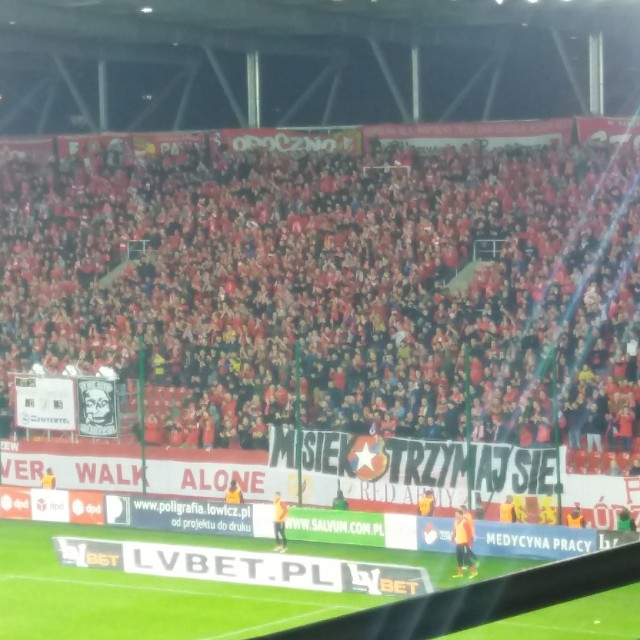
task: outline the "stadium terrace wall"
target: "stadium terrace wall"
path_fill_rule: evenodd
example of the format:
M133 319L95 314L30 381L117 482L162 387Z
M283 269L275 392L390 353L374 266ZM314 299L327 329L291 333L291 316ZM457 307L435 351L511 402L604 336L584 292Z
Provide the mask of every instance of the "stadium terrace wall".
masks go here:
M117 527L125 529L149 529L159 531L198 533L204 535L225 535L271 539L273 535L272 504L246 504L234 505L202 500L183 500L86 492L0 487L0 518ZM366 512L347 512L322 509L291 508L288 523L288 536L291 541L306 541L449 553L453 551L451 518L430 518L397 514L374 514ZM534 558L548 560L558 560L629 543L639 539L636 534L559 527L477 521L474 551L479 555Z
M140 133L108 132L97 134L46 136L24 138L10 137L0 138L0 157L15 154L42 165L58 159L62 164L71 160L79 160L90 166L106 150L111 165L129 165L159 156L180 158L188 148L196 148L206 154L207 148L214 159L223 148L237 151L258 150L281 153L342 153L357 155L370 150L374 144L413 147L428 152L436 152L446 146L460 146L474 143L489 149L509 147L537 147L545 145L575 142L632 142L636 147L640 141L640 126L631 118L581 118L542 120L478 122L480 123L424 123L400 125L395 124L351 127L331 130L325 129L229 129L187 132L160 132Z
M248 502L270 501L274 491L280 491L290 504L297 504L298 473L288 466L286 457L278 458L272 448L271 457L267 452L217 449L210 451L147 447L146 472L149 495L192 500L196 498L221 500L230 480L236 479ZM51 467L56 474L58 487L69 491L142 494L142 464L139 447L118 445L18 442L0 441L1 478L3 486L39 488L45 468ZM304 506L326 507L331 505L338 488L342 489L352 510L415 515L417 500L423 489L421 485L388 482L385 477L369 478L351 467L340 476L332 466L341 445L350 451L343 457L359 460L357 456L370 441L370 436L346 441L342 444L325 440L324 451L334 453L326 457L321 472L302 470ZM587 522L596 529L615 529L618 513L624 508L630 509L634 519L640 524L640 478L576 475L567 473L563 466L562 472L564 516L577 504L581 506ZM491 504L485 504L492 494L482 482L477 488L486 507L485 520L498 520L500 499L511 490L517 505L527 510L528 524L555 523L554 496L527 494L528 486L516 485L506 477L513 472L517 478L533 464L539 465L536 477L540 477L540 459L536 463L531 451L514 449L507 459L503 450L493 450L500 445L479 445L476 454L477 465L491 461L491 474L506 465L505 488L493 495ZM455 480L450 472L446 481L434 486L438 516L451 516L455 508L467 501L466 475L458 474ZM440 458L464 454L464 443L426 443L421 445ZM385 441L385 453L402 450L403 442ZM388 459L387 474L394 460ZM456 454L451 447L462 448ZM385 458L380 449L377 456Z

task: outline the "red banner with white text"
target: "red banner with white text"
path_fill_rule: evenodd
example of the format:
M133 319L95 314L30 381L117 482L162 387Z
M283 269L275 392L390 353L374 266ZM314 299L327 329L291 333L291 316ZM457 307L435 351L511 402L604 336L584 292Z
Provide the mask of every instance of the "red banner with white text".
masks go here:
M60 161L64 163L75 159L82 162L87 169L109 166L115 167L132 165L133 159L133 150L131 134L127 133L108 133L81 135L66 135L57 137L57 154Z
M246 129L228 129L212 132L210 140L213 155L223 144L235 152L245 152L257 150L262 150L271 153L296 153L300 154L315 153L342 153L354 156L360 155L362 150L362 132L360 128L353 128L328 132L313 130Z
M603 117L583 118L577 117L576 122L579 144L592 143L609 143L614 144L627 143L631 143L636 150L640 145L640 119L636 118L613 118Z
M464 145L477 144L486 149L517 147L536 147L557 144L570 144L574 120L567 118L545 120L480 122L472 123L430 123L375 125L362 127L367 150L373 141L377 141L384 147L396 143L403 147L414 147L420 151L437 153L440 149L451 146L458 148Z

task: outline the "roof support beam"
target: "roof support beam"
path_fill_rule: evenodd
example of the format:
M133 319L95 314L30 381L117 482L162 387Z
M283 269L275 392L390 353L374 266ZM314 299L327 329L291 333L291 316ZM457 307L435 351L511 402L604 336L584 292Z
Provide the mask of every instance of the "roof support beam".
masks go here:
M223 70L217 57L210 47L205 47L204 51L211 66L234 113L241 127L246 128L247 126L247 119L237 101L234 93Z
M411 122L410 116L401 93L395 81L395 79L389 67L385 56L379 44L374 40L370 38L369 42L375 57L378 63L403 120L406 123Z
M46 78L41 80L30 89L27 93L23 95L10 111L0 119L0 131L4 131L8 125L24 112L24 108L38 95L47 87L51 85L51 78Z
M287 123L299 110L318 90L327 79L333 74L337 73L340 64L336 61L331 61L311 83L282 117L277 125L278 127L286 125Z
M449 118L464 101L482 79L488 70L496 63L497 59L500 54L498 52L494 52L494 54L487 59L476 72L455 98L439 119L439 122L443 122L449 119Z
M185 70L176 73L170 82L166 84L162 91L148 105L131 123L128 128L129 131L134 131L151 115L158 109L175 89L182 81L185 75Z
M556 30L553 26L550 31L562 63L564 67L571 85L580 106L582 115L589 115L588 107L581 88L572 65L570 61L561 38Z
M176 131L181 128L188 103L200 66L200 65L191 67L185 86L183 90L174 121L173 126L173 130Z
M60 86L60 80L57 76L50 84L40 117L37 125L36 132L37 135L43 135L51 110L59 92Z
M590 94L589 98L590 104L590 112L594 115L604 115L604 64L603 35L602 31L600 31L589 35L589 72Z
M485 121L489 120L495 99L499 82L503 71L506 54L506 49L503 49L497 61L492 75L490 84L482 116L482 120Z
M321 123L324 127L327 125L331 115L337 94L338 89L341 81L343 69L343 65L340 65L337 69L332 81L327 101L323 114Z
M66 85L73 97L77 105L91 130L95 132L99 130L94 119L82 95L62 59L57 53L53 58L57 68Z
M420 60L420 48L415 45L411 47L411 77L412 99L412 116L413 122L419 122L421 119L421 93Z

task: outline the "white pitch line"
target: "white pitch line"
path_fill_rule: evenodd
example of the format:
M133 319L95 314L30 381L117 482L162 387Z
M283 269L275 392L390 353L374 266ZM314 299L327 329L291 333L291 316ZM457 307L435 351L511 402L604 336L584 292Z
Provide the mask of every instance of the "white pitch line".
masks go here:
M256 596L231 595L226 593L204 592L192 590L174 589L133 585L116 584L103 582L84 581L19 575L6 575L0 576L0 580L4 579L8 580L15 579L41 582L65 584L75 584L83 586L88 586L105 587L128 590L170 593L186 595L193 595L207 597L222 597L229 599L247 600L261 602L281 604L283 599L254 597ZM332 608L353 611L360 611L362 608L345 605L332 605ZM303 606L309 606L318 607L318 602L300 601L294 602Z
M614 638L622 638L626 640L631 640L631 635L609 632L601 629L595 630L570 628L555 626L543 626L535 624L520 623L502 620L497 624L518 627L542 630L566 632L571 631L603 637L604 636Z
M340 606L332 606L326 608L286 618L283 618L251 627L248 627L219 635L205 637L199 640L220 640L242 635L249 632L259 631L264 630L275 625L280 625L283 623L293 622L301 619L319 615L341 608Z

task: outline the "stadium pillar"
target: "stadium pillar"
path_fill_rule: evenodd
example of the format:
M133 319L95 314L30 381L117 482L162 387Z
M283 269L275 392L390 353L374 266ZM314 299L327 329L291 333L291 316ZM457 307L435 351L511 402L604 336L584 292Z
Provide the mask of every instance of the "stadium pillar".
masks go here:
M468 491L467 502L468 508L471 510L473 506L472 498L475 481L474 473L475 467L475 461L472 455L472 435L470 379L470 351L469 344L466 343L464 353L465 379L465 428L467 451L467 470L467 487Z
M555 345L551 353L552 377L552 403L553 419L554 437L556 452L556 481L557 509L557 524L562 526L562 494L563 490L561 472L561 444L559 422L558 391L557 386L557 353Z
M377 41L373 39L369 39L370 45L378 64L401 115L403 122L407 123L412 121L410 117L403 98L395 80L394 76L389 67L387 61L381 48Z
M297 340L294 347L295 369L295 384L296 388L295 409L296 448L296 465L297 471L298 501L298 506L302 506L302 494L303 490L302 473L302 432L300 410L301 401L300 384L300 344Z
M102 56L98 62L98 83L99 105L99 125L100 131L107 131L109 127L108 106L107 70L106 61Z
M412 91L412 110L413 122L419 122L421 119L421 94L420 61L420 48L415 45L411 47L411 69Z
M248 126L252 128L259 128L261 125L261 102L260 79L260 55L258 51L252 51L246 53L247 74Z
M603 34L602 31L589 35L589 103L591 115L604 115L604 72L603 49Z
M138 334L138 363L139 367L138 376L138 403L139 425L139 440L141 448L142 482L142 491L145 496L147 492L146 447L145 434L145 411L144 398L145 376L144 353L144 341L142 331Z
M205 54L216 76L240 126L246 129L247 125L247 119L244 114L238 103L220 63L217 57L210 47L204 47Z

